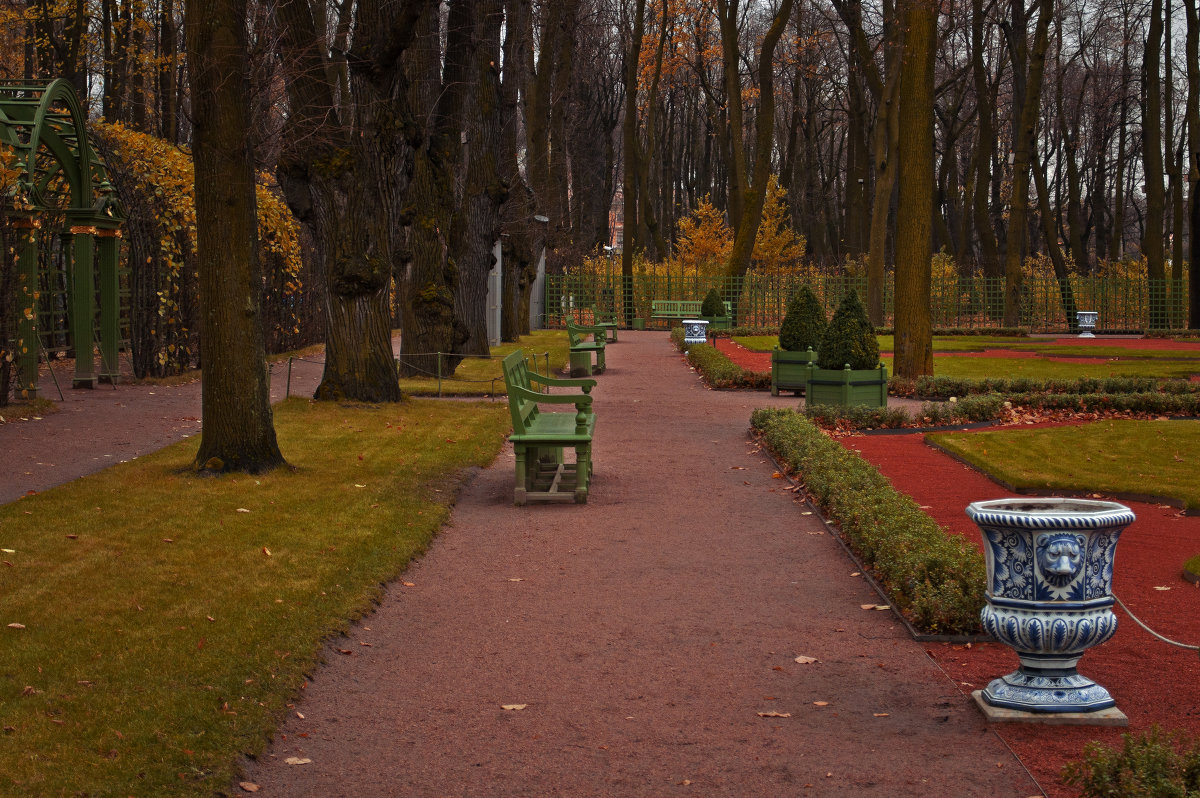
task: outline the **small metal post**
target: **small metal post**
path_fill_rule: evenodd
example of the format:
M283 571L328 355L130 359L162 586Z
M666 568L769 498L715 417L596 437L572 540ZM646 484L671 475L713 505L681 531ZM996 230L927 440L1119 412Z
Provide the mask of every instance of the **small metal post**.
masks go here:
M293 357L289 356L287 376L286 381L285 394L285 398L290 398L290 385L292 370Z
M442 394L442 361L441 357L442 353L440 351L436 353L437 357L437 369L438 391L438 397L441 398Z

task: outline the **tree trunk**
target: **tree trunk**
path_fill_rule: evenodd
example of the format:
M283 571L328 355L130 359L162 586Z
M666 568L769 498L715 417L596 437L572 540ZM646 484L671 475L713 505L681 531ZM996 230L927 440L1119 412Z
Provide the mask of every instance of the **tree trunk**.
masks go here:
M793 0L783 0L763 39L758 56L759 107L755 120L754 163L752 175L746 171L745 147L741 145L741 98L737 78L736 34L737 0L718 0L718 7L726 6L721 18L723 42L731 37L736 48L732 58L726 46L724 70L734 78L726 80L731 112L736 108L738 123L734 125L732 112L730 130L734 143L736 173L731 181L730 196L738 195L739 214L727 272L732 276L743 277L748 270L761 216L771 169L771 154L774 138L775 101L773 56L774 50L786 27L793 5ZM738 315L735 294L733 311L736 323ZM726 33L726 27L732 28L732 35ZM735 208L731 202L731 220Z
M261 473L284 463L274 431L265 355L261 306L262 283L257 232L254 172L245 135L249 121L248 116L245 0L190 0L188 7L187 44L194 119L195 200L201 312L200 329L203 362L201 443L194 464L201 470Z
M625 57L625 106L622 132L623 184L622 255L622 282L623 306L626 325L632 326L634 315L633 278L633 265L634 251L637 243L634 239L638 217L636 156L637 150L638 102L637 98L638 70L645 19L645 0L636 0L628 46Z
M1189 267L1188 328L1194 329L1200 328L1200 255L1200 154L1200 14L1197 10L1197 0L1184 0L1187 19L1185 55L1187 66L1187 90L1186 109L1190 163L1188 178L1189 182Z
M1020 122L1013 128L1015 137L1012 185L1005 265L1004 324L1008 327L1020 326L1023 277L1023 259L1028 232L1030 167L1035 154L1035 135L1039 113L1041 88L1048 42L1048 29L1053 16L1053 0L1039 0L1037 20L1032 51L1028 50L1024 30L1016 28L1024 23L1022 10L1020 22L1014 21L1010 37L1013 65L1021 80L1017 82L1024 92L1014 92L1014 109ZM1018 16L1016 7L1023 6L1023 0L1013 0L1014 17ZM1027 62L1029 73L1022 73Z
M1150 289L1149 325L1151 329L1163 329L1167 327L1166 278L1163 239L1164 201L1162 139L1162 86L1160 73L1162 37L1162 0L1151 0L1150 16L1143 63L1143 84L1146 90L1143 102L1142 142L1146 200L1145 228L1142 243Z
M903 61L899 101L899 199L897 221L895 286L896 306L894 373L898 376L912 378L933 373L930 297L931 293L931 246L934 174L934 67L937 43L937 0L902 0L904 26Z
M451 25L456 20L472 34L473 51L465 66L474 74L466 75L471 92L467 99L461 128L465 135L465 178L452 232L450 254L461 271L460 288L456 296L457 311L467 327L470 335L463 353L487 356L490 352L487 331L488 272L493 268L493 247L500 234L499 208L507 193L507 185L501 180L498 159L501 141L500 133L502 124L499 77L501 25L504 11L499 0L477 0L473 3L456 0L451 5ZM461 13L473 10L473 16Z
M401 400L391 342L390 288L397 221L411 150L402 133L408 112L396 87L406 83L396 56L408 45L406 38L388 35L389 29L407 30L410 17L400 12L394 19L374 0L365 0L358 5L360 28L354 44L356 102L353 121L343 120L339 113L321 36L306 0L284 0L277 8L290 110L277 174L291 210L312 235L314 253L325 275L326 354L324 371L315 396L320 399L376 402Z

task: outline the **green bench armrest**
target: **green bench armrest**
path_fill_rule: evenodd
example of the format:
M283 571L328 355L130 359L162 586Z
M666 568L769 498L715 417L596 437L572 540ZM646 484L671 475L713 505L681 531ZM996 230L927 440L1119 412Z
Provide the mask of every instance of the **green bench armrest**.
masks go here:
M536 372L529 371L528 376L531 381L535 381L550 387L577 387L582 389L585 393L589 392L597 383L595 379L581 378L559 378L544 376Z

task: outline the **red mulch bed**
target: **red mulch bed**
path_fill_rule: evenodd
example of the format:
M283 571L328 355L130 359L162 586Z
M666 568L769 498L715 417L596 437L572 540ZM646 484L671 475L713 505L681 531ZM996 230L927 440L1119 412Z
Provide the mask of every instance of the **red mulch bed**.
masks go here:
M1119 747L1122 733L1147 731L1154 724L1200 736L1200 657L1195 653L1162 643L1144 631L1118 607L1119 631L1111 641L1084 654L1080 671L1108 689L1130 721L1128 728L1079 727L1026 724L998 724L994 727L1052 798L1066 798L1078 793L1060 782L1061 769L1067 762L1080 759L1086 743L1093 740ZM1200 644L1200 587L1182 578L1182 564L1200 551L1200 517L1185 517L1177 508L1126 500L1139 519L1123 533L1117 552L1114 591L1147 624L1169 638L1192 645ZM982 547L979 531L963 512L971 501L1014 496L982 474L925 443L921 433L843 437L840 442L859 453L888 477L899 491L909 495L948 531L965 536ZM965 696L1018 667L1016 655L1007 647L993 642L972 645L926 644L927 651ZM1094 339L1062 338L1056 344L1166 349L1200 354L1200 343L1155 339ZM716 339L717 348L746 370L770 371L770 353L753 352L727 339ZM1038 354L991 349L972 356L1031 357Z
M1076 794L1057 781L1064 763L1080 758L1084 744L1091 739L1118 746L1123 731L1141 732L1154 724L1200 736L1200 658L1197 653L1170 646L1151 637L1118 608L1119 631L1111 641L1084 654L1079 669L1108 689L1131 721L1128 729L1010 724L997 724L996 730L1053 798ZM1182 578L1182 562L1200 551L1200 520L1169 506L1126 501L1139 519L1123 533L1117 552L1114 591L1146 623L1169 638L1193 645L1200 644L1200 588ZM848 436L840 440L881 470L899 491L911 496L946 529L982 545L979 531L963 512L971 501L1014 496L981 474L925 443L921 434ZM987 643L974 645L927 644L926 649L965 695L1017 667L1016 655L1004 645Z
M1151 349L1175 351L1200 356L1200 341L1180 341L1169 339L1120 338L1103 338L1083 339L1073 338L1037 339L1039 343L1073 346L1119 347L1127 349ZM736 364L749 371L770 372L770 352L753 352L728 338L713 338L715 347L726 355ZM1041 358L1061 362L1086 363L1105 363L1111 358L1103 357L1069 356L1048 356L1042 353L994 348L975 352L938 353L939 356L955 355L977 357L1022 358Z

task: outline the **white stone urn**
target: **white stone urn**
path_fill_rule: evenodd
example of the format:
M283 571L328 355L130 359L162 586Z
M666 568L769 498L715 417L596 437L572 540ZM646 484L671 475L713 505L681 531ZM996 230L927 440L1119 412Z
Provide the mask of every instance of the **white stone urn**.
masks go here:
M707 320L691 319L683 319L682 323L684 331L684 342L688 344L702 344L707 342L707 337L706 330L709 323Z
M1080 331L1079 337L1095 337L1093 332L1096 326L1098 319L1098 311L1077 311L1077 326Z
M1084 651L1111 639L1117 627L1112 590L1113 566L1119 534L1136 519L1130 508L1114 502L1067 498L1019 498L974 502L965 511L982 531L987 571L986 605L981 614L984 630L1015 650L1021 664L1017 671L991 682L981 695L989 705L1030 712L1063 713L1092 712L1115 706L1109 691L1076 671L1076 666Z

